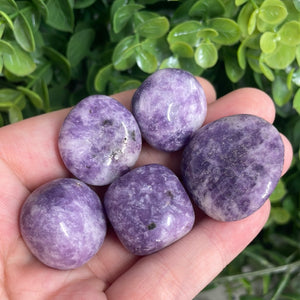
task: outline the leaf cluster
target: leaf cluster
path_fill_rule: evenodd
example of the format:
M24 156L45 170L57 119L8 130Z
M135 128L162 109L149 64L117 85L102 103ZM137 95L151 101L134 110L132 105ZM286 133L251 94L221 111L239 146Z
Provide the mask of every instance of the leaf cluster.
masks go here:
M270 219L258 242L253 247L263 242L271 248L274 236L279 231L283 237L286 231L299 243L299 230L300 190L299 186L300 172L300 2L296 0L116 0L0 0L0 126L42 113L73 105L85 96L96 93L109 94L138 87L147 76L160 68L177 67L207 78L213 83L219 96L238 87L255 86L267 92L274 100L277 112L276 127L288 137L293 145L295 155L291 169L280 182L271 198L272 208ZM243 258L230 265L231 270L225 270L230 276L242 268L242 264L253 266L253 259ZM273 289L273 276L263 280L264 289L270 296ZM275 247L273 251L287 257L291 255ZM257 247L257 255L264 256L264 249ZM292 260L286 262L282 256L281 263L288 264L295 261L295 254ZM273 268L281 264L270 259ZM249 278L245 278L240 281L246 287Z

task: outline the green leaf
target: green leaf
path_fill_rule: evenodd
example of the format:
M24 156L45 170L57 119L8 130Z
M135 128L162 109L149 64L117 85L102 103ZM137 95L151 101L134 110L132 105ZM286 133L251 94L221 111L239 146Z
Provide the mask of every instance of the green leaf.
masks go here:
M118 70L123 71L121 70L126 70L132 67L135 63L136 62L135 57L135 49L138 45L138 43L135 36L128 36L119 42L115 48L113 53L112 60L114 67Z
M74 23L74 16L72 7L71 3L73 2L70 0L48 0L47 3L48 15L46 21L47 24L58 30L64 31L67 32L71 32L73 31Z
M295 69L293 68L291 68L287 75L287 86L290 91L293 87L293 80Z
M5 28L5 24L0 24L0 40L2 38Z
M249 0L235 0L235 5L238 6L242 5L248 1Z
M292 63L296 56L296 47L290 46L280 43L278 43L276 49L271 53L267 54L263 54L263 58L267 65L273 69L284 69L290 65Z
M293 94L293 91L288 89L287 82L286 84L286 79L282 74L281 76L280 74L276 76L274 81L272 83L272 96L276 104L280 107L287 103L291 98Z
M275 203L280 201L286 194L287 192L284 182L280 179L277 185L271 195L270 194L270 199L271 203Z
M4 12L0 10L0 22L2 18L4 22L5 23L9 26L11 30L14 30L14 27L13 22L9 16Z
M151 19L156 18L161 16L155 12L142 10L143 11L139 11L135 12L133 20L134 27L136 28L140 25L150 20Z
M115 33L119 33L126 25L129 20L133 17L134 13L143 8L145 7L143 5L135 4L127 4L127 5L119 7L113 16L113 29Z
M245 70L241 68L239 64L237 59L236 52L231 49L223 49L224 53L225 70L228 77L231 81L232 82L236 83L237 82L242 78L245 72Z
M169 46L165 38L163 37L164 38L154 39L145 39L141 44L144 49L147 49L147 51L153 54L156 58L159 64L167 57L170 55L170 51Z
M21 93L18 91L13 89L5 88L4 89L0 89L0 108L1 110L5 110L9 109L12 105L15 105L17 101L18 101L20 100L18 99L23 97Z
M168 32L169 28L169 22L167 18L165 17L156 17L148 20L143 23L140 24L136 29L136 33L143 37L148 38L154 39L159 38L163 36Z
M259 13L259 9L257 9L253 11L250 16L248 24L248 34L251 35L253 34L256 28L257 24L257 17Z
M180 41L184 42L192 46L194 46L198 43L199 37L198 38L198 33L203 27L200 22L196 21L186 21L174 27L169 33L167 39L170 45L171 43Z
M23 14L20 12L14 21L14 34L15 38L18 43L24 50L28 52L32 52L35 51L35 42L34 38L33 33L29 24Z
M128 80L121 84L119 91L124 91L128 90L137 89L141 84L141 82L139 80L131 79L129 80Z
M262 72L260 68L260 51L252 49L247 49L246 54L247 60L251 68L254 72L255 73L261 74Z
M185 70L191 73L196 76L200 76L203 73L204 69L195 63L194 57L192 58L179 58L179 60L180 68Z
M143 72L151 74L152 73L157 70L158 64L156 57L152 54L142 47L138 47L137 49L136 47L136 61L138 66Z
M3 55L4 67L10 72L15 75L20 77L29 75L30 74L35 70L36 66L36 65L32 57L25 51L19 46L16 44L12 43L13 49L14 47L14 52L11 54L5 54Z
M199 0L190 8L189 13L189 15L193 17L203 17L201 18L215 17L223 15L225 11L225 7L222 1L218 0L209 0L211 1L203 0Z
M44 105L42 98L35 92L31 90L28 88L22 86L18 86L17 89L23 93L32 103L37 109L43 109Z
M48 86L43 78L39 80L37 80L34 85L32 90L40 96L42 100L43 104L43 108L45 112L49 112L50 110L50 106L49 95Z
M4 53L8 54L12 54L14 53L14 49L12 45L11 47L11 44L8 42L4 40L0 40L0 54L4 54Z
M299 44L300 44L300 22L295 21L292 21L285 23L280 29L278 33L281 42L286 45L291 46L295 46Z
M215 29L209 28L204 28L200 30L197 35L200 38L207 39L211 39L219 35L219 34Z
M74 4L74 8L79 9L86 8L90 6L96 2L96 0L76 0Z
M48 57L52 63L56 68L56 72L55 72L57 79L56 79L58 84L63 85L64 85L69 82L69 81L71 77L71 69L70 62L61 53L50 47L43 47L43 51L46 57Z
M169 57L164 60L163 61L160 66L160 69L169 68L179 68L181 67L179 62L178 58L174 56L171 56Z
M3 59L1 55L0 57L0 74L2 74L3 68Z
M266 32L264 33L263 33L260 39L260 47L263 52L267 54L274 52L276 48L277 44L277 34L272 32Z
M95 32L93 29L89 28L88 29L84 29L72 35L67 45L67 57L70 62L72 67L74 67L79 64L84 57L86 57L90 50L90 48L94 40L95 36Z
M265 0L260 7L258 17L264 22L268 24L275 25L277 25L284 21L288 14L286 7L282 1L278 0Z
M180 57L184 57L188 58L189 57L193 57L194 55L194 51L192 47L188 44L184 42L180 41L176 42L174 42L170 45L170 49L173 53L174 54Z
M300 1L298 0L293 0L293 3L297 11L300 12Z
M109 80L113 72L113 65L111 64L108 65L100 69L97 73L94 80L94 86L96 91L100 93L101 93L105 92L105 90L107 83Z
M296 48L296 59L299 66L300 64L300 48L299 44Z
M279 207L272 207L271 209L270 218L276 223L280 225L284 225L284 224L288 223L291 217L289 212L283 208Z
M249 36L248 35L248 26L250 18L254 10L254 8L252 4L250 3L248 3L242 7L237 19L237 22L239 26L243 37ZM255 23L254 25L256 26Z
M32 1L36 8L44 17L46 19L48 18L48 14L49 14L48 8L46 4L43 0L34 0ZM76 2L78 2L77 0Z
M7 14L11 14L15 13L18 9L18 7L15 1L11 0L0 0L0 3L1 11L5 12Z
M262 60L261 58L259 61L259 66L261 71L269 81L274 81L275 77L273 72L272 71Z
M195 60L198 65L205 69L212 67L215 65L218 59L218 51L215 45L212 43L208 41L209 42L202 42L197 48L195 52Z
M293 100L293 107L297 112L300 116L300 88L299 88L296 93Z
M241 34L238 24L234 21L230 19L224 18L214 18L216 19L211 19L209 23L210 27L218 32L218 36L212 37L212 41L219 44L226 45L230 45L234 44L239 41Z
M23 118L22 111L16 106L11 106L8 111L9 117L9 118L10 123L13 123L23 120Z

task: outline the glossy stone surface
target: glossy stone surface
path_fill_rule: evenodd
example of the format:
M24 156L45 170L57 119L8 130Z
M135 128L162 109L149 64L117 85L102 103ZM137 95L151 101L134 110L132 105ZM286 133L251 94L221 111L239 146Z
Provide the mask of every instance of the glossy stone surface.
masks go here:
M132 111L140 127L143 137L150 145L161 150L168 151L175 151L180 149L187 144L191 135L203 124L207 111L207 105L204 92L200 84L193 75L183 70L170 68L157 71L148 77L137 90L134 95L132 101Z
M281 138L276 128L266 121L258 117L244 114L231 116L223 118L206 125L198 131L184 151L181 168L184 184L194 200L205 213L216 220L227 221L233 221L245 218L262 206L272 192L279 180L283 166L284 150Z
M116 100L110 97L102 95L93 95L82 100L70 111L63 124L60 133L58 144L61 156L68 170L79 179L89 184L100 186L111 183L114 179L130 169L135 163L141 151L141 134L137 123L132 114L121 104Z
M190 231L193 225L195 216L191 202L185 190L179 180L173 172L162 165L152 164L134 169L116 180L109 187L104 198L104 206L108 217L116 233L123 244L129 251L137 255L146 255L157 251L169 245L185 235Z
M104 240L106 233L106 221L103 208L99 198L96 193L85 184L76 179L65 178L63 179L57 179L41 186L29 195L22 207L20 217L20 228L23 239L34 256L36 256L42 263L53 268L65 270L79 267L85 263L94 256L101 246Z

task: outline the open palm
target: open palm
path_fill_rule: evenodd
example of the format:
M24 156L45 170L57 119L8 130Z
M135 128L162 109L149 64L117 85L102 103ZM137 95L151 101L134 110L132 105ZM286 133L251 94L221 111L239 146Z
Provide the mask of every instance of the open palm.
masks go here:
M202 289L235 257L244 249L259 232L267 220L270 207L269 200L255 213L244 220L224 223L213 220L197 210L197 221L192 231L183 238L167 248L148 256L138 257L131 254L122 246L110 227L102 248L87 264L75 270L65 271L54 270L44 265L31 255L20 235L18 219L21 205L32 190L52 179L69 176L58 154L57 141L60 126L69 110L66 109L38 116L0 129L0 272L0 299L34 299L94 299L145 299L190 300ZM256 89L248 88L237 90L215 101L216 97L213 87L203 79L199 79L205 89L208 105L207 123L224 116L242 113L255 114L273 123L275 115L273 103L266 94ZM145 145L136 166L151 163L163 164L178 172L180 160L180 153L164 153ZM112 96L129 108L133 90ZM285 161L283 173L288 169L292 156L291 146L284 136L285 150Z

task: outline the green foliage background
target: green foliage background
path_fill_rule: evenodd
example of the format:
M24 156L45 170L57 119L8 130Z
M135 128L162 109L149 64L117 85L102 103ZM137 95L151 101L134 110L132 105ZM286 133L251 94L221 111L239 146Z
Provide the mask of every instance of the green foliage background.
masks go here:
M272 208L270 219L260 235L208 288L221 284L227 288L229 300L236 290L242 291L240 299L300 299L300 229L300 150L300 0L193 0L177 1L155 0L77 0L36 0L28 1L0 0L0 126L15 122L36 115L76 104L79 100L88 95L97 93L110 94L138 87L145 78L159 68L173 67L185 69L196 75L200 75L210 80L216 88L218 97L239 87L252 86L264 90L274 99L277 113L275 126L289 138L293 145L294 159L290 170L279 183L271 198Z

